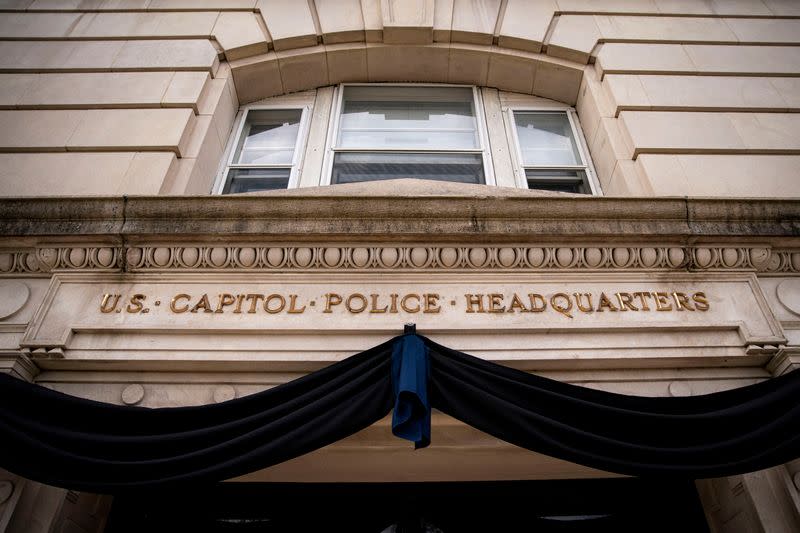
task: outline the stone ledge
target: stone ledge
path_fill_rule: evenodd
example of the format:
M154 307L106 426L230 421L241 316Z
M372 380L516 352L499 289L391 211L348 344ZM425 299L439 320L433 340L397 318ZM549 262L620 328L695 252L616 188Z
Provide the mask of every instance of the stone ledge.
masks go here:
M432 235L437 242L469 241L516 242L590 241L600 239L608 242L656 237L685 243L731 239L786 247L800 244L800 203L795 200L766 199L607 198L399 179L391 182L298 189L253 195L164 197L160 196L112 197L0 198L0 240L10 243L39 242L44 236L61 242L102 238L105 242L160 238L170 240L202 239L208 241L269 239L275 241L371 241L388 238L397 241L431 240Z

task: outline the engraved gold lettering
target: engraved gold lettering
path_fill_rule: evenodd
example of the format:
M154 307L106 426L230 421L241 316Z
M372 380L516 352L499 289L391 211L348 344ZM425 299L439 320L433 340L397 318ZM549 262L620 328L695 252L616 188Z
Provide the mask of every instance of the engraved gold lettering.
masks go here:
M121 295L119 294L104 294L102 300L100 307L100 311L103 313L112 313L115 311L120 299Z
M333 293L327 293L324 295L326 299L326 304L323 313L332 313L332 307L338 305L342 303L342 298L339 294Z
M235 299L232 294L224 293L218 296L218 303L216 309L213 311L216 313L224 313L224 307L231 305L235 303Z
M520 313L529 311L528 310L518 295L514 293L510 304L507 309L507 313L512 313L518 310Z
M297 309L297 302L298 294L290 294L289 299L290 297L290 303L289 308L287 312L290 314L302 314L306 308L305 304L302 308Z
M259 300L263 300L263 294L246 294L245 299L250 302L250 307L247 311L248 314L255 314Z
M187 294L182 293L174 296L171 300L170 304L170 308L173 313L183 313L189 310L188 304L178 308L178 302L181 300L190 300L191 296Z
M567 294L563 293L555 293L550 299L550 304L553 309L567 317L572 318L574 317L569 313L571 312L573 306L572 301ZM564 305L559 305L556 300L557 298L561 299L564 303Z
M389 295L391 300L390 303L390 308L389 312L392 313L397 314L398 312L397 302L399 295L393 293Z
M192 313L197 313L199 309L207 313L212 313L213 311L211 308L207 294L203 294L199 301L194 305L190 311Z
M609 310L615 312L619 310L616 307L605 294L606 293L602 292L601 293L596 311L599 312L603 312L605 307L609 309Z
M285 298L279 294L271 294L264 299L263 307L266 312L270 314L275 314L279 313L284 309L286 302ZM273 307L270 302L277 301L278 305Z
M407 294L402 298L400 302L400 306L402 310L408 313L418 313L420 310L420 304L419 306L420 299L420 295L412 293L411 294ZM413 298L417 300L417 303L416 307L408 307L407 303L410 298Z
M236 307L234 311L232 312L235 314L239 314L243 311L241 311L242 304L245 298L245 294L238 294L236 297Z
M437 314L440 313L441 309L438 303L440 296L439 294L431 293L423 294L424 298L424 306L423 313Z
M143 302L146 298L146 296L141 294L134 294L130 299L130 303L126 307L126 311L129 313L136 313L143 312Z
M692 299L695 303L696 309L700 311L708 311L710 307L709 302L704 292L698 292L692 295Z
M615 294L620 307L620 311L625 311L629 310L634 311L640 310L632 304L632 294L625 292L617 292Z
M673 292L672 295L676 305L676 309L680 311L686 309L692 311L696 310L692 306L686 294L681 292Z
M669 295L665 292L655 292L657 293L652 293L654 296L657 311L668 311L672 310L672 306L669 299Z
M589 293L573 293L574 298L577 306L580 311L585 313L589 313L593 312L592 295ZM588 305L586 307L582 304L581 299L582 295L586 297Z
M634 296L639 298L640 303L642 311L651 311L646 298L652 297L651 292L644 292L637 292L633 293Z
M468 292L465 296L467 306L466 313L485 313L483 302L483 294L469 294ZM477 311L473 310L473 306L477 306Z
M547 306L545 298L541 294L535 293L528 294L531 305L530 312L537 312L535 313L543 312Z
M367 299L363 294L358 293L354 293L349 296L346 301L345 304L346 309L351 313L356 314L363 312L366 308L368 304ZM360 303L358 307L353 307L353 301L357 299Z
M378 307L379 294L374 294L370 294L371 305L370 306L370 313L386 313L388 309L388 305L381 308Z
M501 313L505 312L505 307L503 304L503 295L501 294L494 293L488 295L489 299L489 304L488 313Z

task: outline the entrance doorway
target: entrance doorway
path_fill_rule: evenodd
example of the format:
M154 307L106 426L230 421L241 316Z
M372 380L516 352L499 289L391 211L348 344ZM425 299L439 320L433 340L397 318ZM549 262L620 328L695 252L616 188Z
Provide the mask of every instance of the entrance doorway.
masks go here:
M610 479L453 483L356 483L348 484L224 483L180 491L121 495L114 498L106 533L181 531L204 532L343 532L362 533L564 532L605 531L626 532L657 531L708 532L706 521L693 483L688 481L652 481L630 478Z

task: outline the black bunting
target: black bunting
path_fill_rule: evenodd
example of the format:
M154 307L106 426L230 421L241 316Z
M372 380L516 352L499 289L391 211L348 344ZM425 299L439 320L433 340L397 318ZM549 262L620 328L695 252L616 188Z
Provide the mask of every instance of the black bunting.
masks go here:
M679 398L651 398L614 394L562 383L498 365L447 348L412 333L397 338L298 379L266 391L215 405L152 409L112 405L73 397L0 374L0 466L24 477L52 485L95 492L112 492L223 480L283 462L351 435L384 417L396 406L403 409L395 434L427 446L431 406L496 437L534 451L603 470L636 476L717 477L758 470L800 458L800 371L742 388L707 395Z

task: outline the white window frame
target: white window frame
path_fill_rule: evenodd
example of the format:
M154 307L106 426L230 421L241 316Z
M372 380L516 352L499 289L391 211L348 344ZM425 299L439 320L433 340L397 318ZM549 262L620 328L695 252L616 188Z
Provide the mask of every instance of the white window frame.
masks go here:
M480 153L483 165L485 184L495 186L496 184L483 104L479 88L475 86L455 84L393 83L345 83L337 86L334 98L334 108L327 135L323 170L320 180L320 185L331 185L334 155L341 152L378 152L441 153ZM447 149L443 150L429 149L398 148L388 149L362 148L336 148L343 105L344 89L350 86L391 87L407 87L411 88L426 87L470 88L473 96L473 102L479 142L479 147L474 149Z
M290 166L290 174L287 189L298 188L302 167L302 163L310 125L311 105L296 105L275 103L273 104L254 104L241 107L234 122L234 135L229 136L229 140L212 190L212 194L223 194L229 170L237 168L285 168ZM283 164L237 164L233 162L237 147L247 124L247 118L250 112L262 110L283 111L301 110L300 122L291 165Z
M602 192L589 152L575 109L571 107L549 106L536 106L514 105L508 107L504 115L506 122L506 130L511 141L514 156L513 160L516 183L519 188L529 189L525 170L576 170L585 172L587 184L589 191L588 195L602 196ZM514 112L551 113L566 114L574 137L579 155L584 164L579 165L526 166L523 162L522 148L519 141Z

